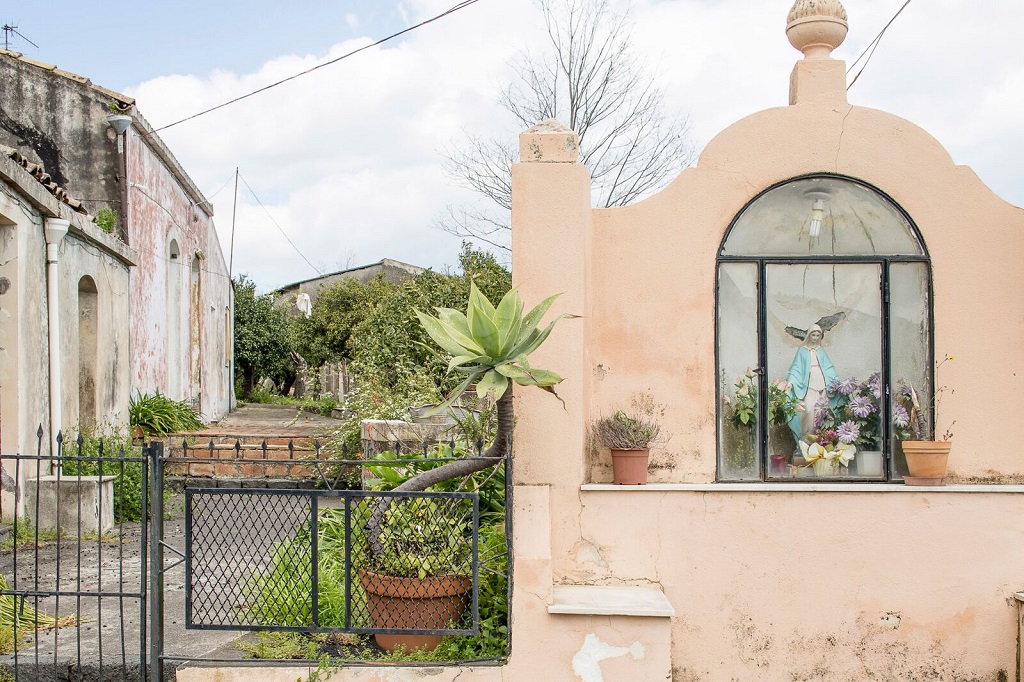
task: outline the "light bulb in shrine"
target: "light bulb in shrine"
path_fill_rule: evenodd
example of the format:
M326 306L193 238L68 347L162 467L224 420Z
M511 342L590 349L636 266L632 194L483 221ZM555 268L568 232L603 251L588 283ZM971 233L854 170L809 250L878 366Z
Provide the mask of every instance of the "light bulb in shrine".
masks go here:
M812 206L811 217L809 229L809 233L810 237L815 238L820 235L821 227L821 223L824 216L824 212L825 204L824 200L819 198L814 200Z

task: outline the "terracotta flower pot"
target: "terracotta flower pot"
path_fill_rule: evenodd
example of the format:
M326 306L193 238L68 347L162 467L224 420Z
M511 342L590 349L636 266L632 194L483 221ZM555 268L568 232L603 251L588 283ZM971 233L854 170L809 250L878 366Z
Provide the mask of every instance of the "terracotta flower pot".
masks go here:
M648 476L649 449L617 449L610 449L613 467L613 483L625 485L639 485L646 484Z
M467 606L472 583L471 578L459 576L440 576L421 579L383 575L366 570L359 570L360 582L367 595L367 605L374 628L399 629L443 629L448 627L450 622L458 622ZM418 648L431 652L441 641L441 635L402 634L375 634L375 640L383 650L392 651L402 644L408 652Z
M902 447L907 463L909 475L903 479L906 485L942 485L946 474L948 457L952 443L948 441L912 441L906 440L902 442Z

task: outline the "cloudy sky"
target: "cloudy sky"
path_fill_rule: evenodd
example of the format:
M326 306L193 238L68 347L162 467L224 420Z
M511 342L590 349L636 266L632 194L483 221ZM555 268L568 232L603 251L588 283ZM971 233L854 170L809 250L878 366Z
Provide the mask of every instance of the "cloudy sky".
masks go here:
M520 126L495 103L499 89L510 77L509 61L523 48L543 44L541 17L532 0L482 0L398 39L226 108L160 133L198 185L212 201L226 257L232 214L232 180L236 165L252 190L240 189L234 259L236 272L248 272L264 290L317 274L280 234L278 224L316 268L328 271L390 258L439 269L456 261L460 240L430 226L446 207L473 198L444 175L439 152L467 134L516 136ZM91 78L94 82L136 97L142 113L156 128L338 56L449 9L457 0L317 0L181 1L120 6L55 0L9 5L0 11L0 22L12 24L38 47L15 35L10 48ZM923 126L1008 202L1024 206L1024 54L1017 35L1024 24L1024 1L915 0L892 25L850 95L851 103L890 111ZM632 4L635 47L666 93L670 111L688 115L698 149L731 122L757 110L787 104L789 71L799 55L786 41L783 28L791 0L635 0ZM852 63L905 0L845 0L851 32L834 56Z

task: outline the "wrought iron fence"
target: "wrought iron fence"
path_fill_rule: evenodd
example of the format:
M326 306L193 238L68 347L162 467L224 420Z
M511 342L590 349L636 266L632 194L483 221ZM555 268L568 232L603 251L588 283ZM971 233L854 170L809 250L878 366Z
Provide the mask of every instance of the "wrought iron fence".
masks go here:
M372 459L329 456L319 442L284 439L197 444L185 439L168 450L162 442L113 448L101 441L60 442L56 457L46 454L40 427L35 455L3 455L4 504L16 504L11 540L0 548L0 652L8 640L12 648L0 661L18 680L39 679L165 680L181 662L238 662L236 656L194 655L164 644L168 627L185 628L176 639L197 631L351 633L360 636L359 650L373 649L369 634L385 645L394 637L455 635L504 637L505 652L450 662L502 660L510 642L506 621L511 601L511 479L508 458L483 458L482 444L428 443L411 448L400 443ZM389 489L416 472L466 458L484 460L489 466L470 480L452 482L438 492L398 493ZM183 531L165 532L165 492L184 485ZM173 599L165 602L164 580L170 575Z
M87 443L81 436L69 445L59 433L57 456L43 454L43 429L38 428L36 455L2 455L5 502L15 505L10 535L0 550L0 645L10 652L0 657L0 667L12 674L15 680L66 679L140 680L146 677L147 606L146 602L147 556L147 528L137 514L147 506L148 459L139 447L109 449L103 441Z

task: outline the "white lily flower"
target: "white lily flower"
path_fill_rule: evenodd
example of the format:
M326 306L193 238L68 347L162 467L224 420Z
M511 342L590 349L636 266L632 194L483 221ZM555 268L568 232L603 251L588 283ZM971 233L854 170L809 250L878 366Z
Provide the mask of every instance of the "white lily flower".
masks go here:
M808 464L810 464L819 459L828 459L830 456L824 447L817 443L808 444L802 441L799 444L802 453Z
M849 462L854 459L856 448L853 444L839 443L836 447L836 456L841 464L845 467L849 467Z

